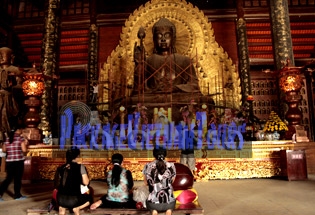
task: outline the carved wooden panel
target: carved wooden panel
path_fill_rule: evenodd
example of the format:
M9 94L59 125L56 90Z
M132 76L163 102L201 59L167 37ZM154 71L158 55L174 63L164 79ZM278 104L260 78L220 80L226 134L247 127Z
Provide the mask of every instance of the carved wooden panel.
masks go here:
M82 102L86 102L86 86L84 85L78 85L74 86L59 86L58 89L58 109L59 109L65 104L73 100L81 101Z
M253 104L253 108L254 114L257 117L262 120L267 120L272 110L277 110L278 106L278 89L275 77L273 75L269 74L270 75L263 73L265 72L256 72L252 74L251 79L251 84L252 94L254 98Z
M308 96L306 88L306 81L304 76L303 81L302 89L300 91L301 97L302 97L300 102L299 104L299 108L302 114L301 126L302 125L304 126L304 130L307 132L309 140L311 138L310 135L310 127L311 129L310 123L312 123L310 118L309 105L308 103L312 101L308 101Z

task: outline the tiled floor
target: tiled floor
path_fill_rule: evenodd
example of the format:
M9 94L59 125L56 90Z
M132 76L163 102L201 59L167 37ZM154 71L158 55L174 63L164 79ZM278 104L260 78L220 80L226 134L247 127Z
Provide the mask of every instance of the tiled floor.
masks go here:
M199 202L203 207L206 215L297 215L315 215L315 177L309 176L309 180L303 181L289 181L277 179L247 179L225 180L214 180L206 182L195 182L194 187L197 191L199 196ZM18 215L26 214L26 209L34 207L44 208L49 203L51 196L51 192L53 185L51 181L42 181L36 183L23 185L22 193L29 197L24 200L13 200L11 196L13 187L12 183L9 188L11 192L7 193L2 197L6 200L0 203L0 215ZM105 182L99 181L92 181L91 184L95 191L95 199L98 199L106 190ZM142 184L144 182L138 181L136 185Z

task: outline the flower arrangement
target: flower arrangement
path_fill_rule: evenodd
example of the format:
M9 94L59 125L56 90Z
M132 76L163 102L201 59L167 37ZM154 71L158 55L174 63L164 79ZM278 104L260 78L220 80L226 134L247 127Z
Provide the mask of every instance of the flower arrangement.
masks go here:
M271 111L269 118L266 123L263 130L265 132L283 131L288 131L288 127L287 126L274 111Z

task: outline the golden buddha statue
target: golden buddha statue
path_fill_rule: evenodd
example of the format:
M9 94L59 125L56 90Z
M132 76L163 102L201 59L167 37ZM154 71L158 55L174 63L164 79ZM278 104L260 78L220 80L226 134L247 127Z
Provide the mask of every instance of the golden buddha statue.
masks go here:
M136 46L134 51L135 55L136 69L134 76L134 84L132 96L130 97L129 104L141 103L147 106L155 107L156 106L181 106L185 104L188 104L193 100L198 103L200 102L213 104L213 100L205 97L201 94L198 80L195 69L191 60L189 57L176 53L175 43L176 41L176 29L174 24L165 18L162 18L153 25L152 29L154 46L154 50L152 55L145 57L145 51L143 46ZM145 34L140 32L138 36L141 42L144 38Z
M162 1L151 1L135 10L126 21L121 33L119 43L101 67L99 78L100 88L99 99L102 104L97 105L98 110L117 110L121 105L132 111L139 104L148 108L148 119L153 118L150 114L153 109L165 108L167 111L170 107L172 114L180 114L179 108L191 104L200 109L202 105L207 105L208 110L212 109L215 100L216 107L221 112L221 107L239 108L241 103L241 91L239 75L237 69L232 60L220 45L216 42L213 29L206 16L196 7L181 0L164 0Z

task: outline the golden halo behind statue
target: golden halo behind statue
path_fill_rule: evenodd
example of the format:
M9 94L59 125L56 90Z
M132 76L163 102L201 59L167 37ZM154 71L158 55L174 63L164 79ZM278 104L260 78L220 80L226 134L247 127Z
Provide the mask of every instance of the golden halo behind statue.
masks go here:
M130 93L127 86L132 86L134 81L133 77L135 65L133 60L135 43L139 44L140 42L137 36L138 31L142 26L145 30L146 34L144 41L144 45L147 55L152 54L154 46L153 42L152 27L159 19L163 17L169 19L176 27L176 47L177 53L189 56L192 60L197 70L201 92L204 94L215 94L214 99L217 105L221 105L233 108L239 108L241 101L241 92L239 76L232 61L224 50L218 44L215 40L214 33L211 24L201 11L191 4L181 0L153 0L141 6L131 14L122 29L121 39L119 44L108 59L101 72L100 77L100 82L107 80L111 81L115 76L115 81L120 83L125 90L120 90L120 94L127 95ZM103 92L101 95L101 102L109 101L110 96Z
M131 41L138 41L137 34L140 27L144 27L146 31L146 36L144 40L144 45L147 52L150 55L153 51L153 42L152 27L160 18L165 17L175 24L176 28L176 45L177 53L189 56L203 55L205 52L205 48L208 47L209 39L209 33L213 36L213 31L206 18L202 12L191 4L187 4L185 1L175 0L153 0L147 3L144 7L142 6L132 14L126 22L121 39L126 39L126 40L130 46L127 50L133 51L133 44L130 44ZM127 45L126 42L120 45Z

